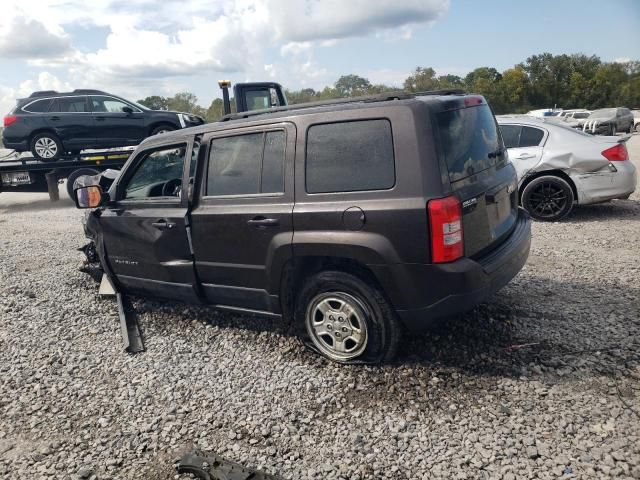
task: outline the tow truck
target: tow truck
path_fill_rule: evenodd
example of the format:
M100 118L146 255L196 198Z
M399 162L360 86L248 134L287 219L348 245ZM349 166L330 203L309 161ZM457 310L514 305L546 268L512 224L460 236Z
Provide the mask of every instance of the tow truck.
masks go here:
M54 163L43 162L31 156L18 157L14 160L0 161L0 192L48 192L51 201L59 201L58 186L66 179L67 194L72 198L75 179L85 175L96 175L108 169L120 169L135 149L135 146L118 149L98 150L86 151L78 155L66 156ZM274 82L256 82L235 84L233 88L235 106L232 110L229 92L232 83L228 80L222 80L217 83L222 90L225 116L235 113L286 106L287 102L282 86Z

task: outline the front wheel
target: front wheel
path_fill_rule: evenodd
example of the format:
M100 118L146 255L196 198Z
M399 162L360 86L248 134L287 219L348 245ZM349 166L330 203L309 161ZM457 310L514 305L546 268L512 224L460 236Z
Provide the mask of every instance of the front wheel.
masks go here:
M175 130L175 127L174 127L170 125L162 125L155 127L151 132L151 136L159 134L167 133Z
M521 201L522 205L534 219L545 221L557 221L569 214L573 207L574 199L574 195L573 190L567 181L559 177L553 176L542 176L536 178L527 184L523 190L521 196Z
M36 158L44 162L50 162L57 161L63 153L63 149L62 144L58 137L53 133L45 132L34 136L31 142L31 152L34 156Z
M295 322L299 326L305 325L301 333L307 345L330 360L343 364L366 363L374 364L389 361L395 356L401 335L401 327L396 315L380 290L370 282L348 273L337 271L324 271L313 276L305 282L298 297Z

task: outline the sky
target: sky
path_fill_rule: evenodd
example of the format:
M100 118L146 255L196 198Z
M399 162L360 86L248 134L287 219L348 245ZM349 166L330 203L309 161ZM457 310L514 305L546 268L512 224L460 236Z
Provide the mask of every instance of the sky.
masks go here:
M70 90L76 88L96 88L134 100L151 95L169 96L185 90L195 94L204 107L220 94L216 81L276 81L290 89L310 88L320 89L335 82L342 75L355 73L373 82L397 86L418 66L434 68L438 74L464 75L479 66L492 66L501 71L525 60L529 56L543 52L596 54L604 61L640 60L640 0L610 0L606 2L579 0L153 0L5 0L0 5L0 114L10 111L16 99L41 89Z

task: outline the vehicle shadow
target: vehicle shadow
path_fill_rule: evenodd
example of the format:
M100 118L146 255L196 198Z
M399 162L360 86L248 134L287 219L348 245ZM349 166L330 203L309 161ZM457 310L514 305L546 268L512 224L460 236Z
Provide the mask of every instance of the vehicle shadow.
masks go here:
M571 213L561 222L565 223L573 223L595 221L622 220L640 220L640 202L631 198L626 200L613 200L609 202L601 204L579 206L575 207Z
M637 313L640 309L640 289L600 284L569 283L535 277L508 286L468 314L442 323L436 330L420 335L409 337L397 361L406 364L435 365L469 375L516 377L533 375L567 379L577 379L597 375L613 376L633 365L640 365L640 320Z

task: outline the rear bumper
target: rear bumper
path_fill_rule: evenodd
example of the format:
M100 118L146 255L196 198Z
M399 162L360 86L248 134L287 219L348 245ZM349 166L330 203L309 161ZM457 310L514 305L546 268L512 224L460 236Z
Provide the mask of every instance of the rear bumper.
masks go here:
M8 139L3 137L2 141L4 148L11 149L21 152L29 150L28 141L26 140L15 140L11 138Z
M516 226L508 238L496 249L477 259L464 258L448 264L414 266L412 278L405 278L413 284L413 288L421 291L420 299L407 299L410 303L422 301L420 306L395 309L408 330L415 332L423 331L441 319L470 310L508 283L524 266L529 255L531 239L531 222L527 213L523 209L519 208Z

